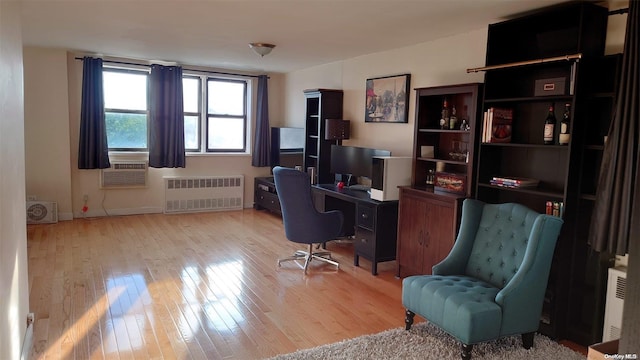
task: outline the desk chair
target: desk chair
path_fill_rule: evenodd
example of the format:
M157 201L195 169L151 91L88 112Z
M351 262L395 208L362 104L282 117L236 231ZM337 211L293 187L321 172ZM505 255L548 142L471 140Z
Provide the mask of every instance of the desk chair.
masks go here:
M549 272L556 242L563 222L560 218L537 213L519 204L487 204L471 199L466 199L463 204L461 225L456 242L448 256L441 262L433 267L432 275L411 276L403 279L402 302L406 309L406 330L410 329L416 313L458 339L462 344L462 359L470 359L473 344L511 335L521 334L524 348L528 349L533 345L534 333L538 329Z
M341 232L343 221L343 213L335 210L322 213L317 211L312 201L311 190L311 181L308 174L294 169L282 167L274 167L273 172L277 193L280 202L286 237L290 241L309 245L309 251L296 251L293 256L278 260L278 265L286 261L305 259L303 268L305 275L309 264L313 259L329 263L339 267L339 263L331 259L331 253L327 251L313 251L313 244L323 244L338 237Z

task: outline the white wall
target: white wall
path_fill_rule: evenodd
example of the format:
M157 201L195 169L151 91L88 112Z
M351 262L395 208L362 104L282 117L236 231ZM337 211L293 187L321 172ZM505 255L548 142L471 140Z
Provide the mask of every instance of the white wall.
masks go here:
M25 93L30 95L25 98L25 131L28 135L25 139L26 171L26 190L27 196L36 196L37 200L52 200L57 201L59 218L67 220L72 219L70 146L69 137L69 105L67 81L66 51L58 49L49 49L25 47L23 52L24 56L24 71Z
M26 329L26 320L29 309L27 264L25 190L25 172L24 135L22 41L20 15L20 2L0 1L0 200L0 359L19 359Z
M303 90L309 88L329 88L342 89L344 93L343 118L351 120L351 139L344 142L345 145L353 145L391 150L394 156L410 156L413 143L415 104L415 88L483 81L483 73L467 74L466 69L484 65L485 58L487 29L483 28L478 30L421 44L368 55L285 74L285 110L287 126L304 126L305 104ZM365 91L365 79L405 73L411 74L409 116L409 123L364 123Z

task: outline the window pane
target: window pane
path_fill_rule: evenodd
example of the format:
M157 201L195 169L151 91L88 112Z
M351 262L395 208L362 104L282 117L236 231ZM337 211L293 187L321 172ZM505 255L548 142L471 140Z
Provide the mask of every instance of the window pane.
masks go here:
M183 96L184 112L196 113L199 112L199 108L198 103L199 103L200 83L198 78L183 78Z
M184 116L184 129L185 145L185 149L190 150L195 150L199 149L199 116Z
M218 115L238 115L243 116L245 113L244 103L245 87L245 82L214 81L210 80L208 82L208 113Z
M228 118L208 117L208 143L207 145L209 150L225 149L234 150L244 150L244 118Z
M105 108L110 109L138 110L147 111L147 74L137 74L125 72L107 71L103 71Z
M147 118L146 114L119 113L107 112L105 114L108 147L119 149L147 149Z

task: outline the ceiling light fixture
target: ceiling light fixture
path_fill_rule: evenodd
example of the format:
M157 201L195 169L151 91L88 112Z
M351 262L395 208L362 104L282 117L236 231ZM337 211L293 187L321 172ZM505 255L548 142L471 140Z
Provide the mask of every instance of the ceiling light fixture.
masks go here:
M251 49L262 57L269 54L275 47L275 45L266 43L250 43L249 46Z

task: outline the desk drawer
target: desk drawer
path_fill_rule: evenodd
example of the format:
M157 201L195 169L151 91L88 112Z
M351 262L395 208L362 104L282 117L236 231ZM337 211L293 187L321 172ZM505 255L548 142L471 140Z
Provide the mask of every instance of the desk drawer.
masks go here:
M370 230L375 230L375 208L359 203L357 206L357 210L356 225Z
M256 197L255 201L260 205L268 209L273 210L279 212L281 211L280 206L279 200L277 195L263 190L259 188L256 191Z
M367 258L373 259L375 251L376 246L375 239L375 235L373 231L368 230L358 227L356 230L354 245L358 254L362 255Z

